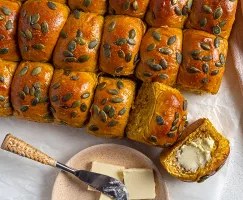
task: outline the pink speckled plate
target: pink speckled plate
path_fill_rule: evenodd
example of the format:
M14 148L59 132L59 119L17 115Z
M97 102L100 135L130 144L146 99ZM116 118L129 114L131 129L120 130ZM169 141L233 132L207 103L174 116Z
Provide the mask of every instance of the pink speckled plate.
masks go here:
M156 196L155 200L169 200L167 188L165 182L162 177L158 170L151 160L143 154L138 151L128 147L114 144L101 144L103 145L98 145L87 148L77 154L68 161L67 165L76 169L90 170L92 161L96 161L111 164L124 166L127 168L149 168L154 170L156 185ZM53 189L52 196L52 200L98 200L100 195L98 192L88 191L86 185L73 176L66 173L60 172L57 177Z

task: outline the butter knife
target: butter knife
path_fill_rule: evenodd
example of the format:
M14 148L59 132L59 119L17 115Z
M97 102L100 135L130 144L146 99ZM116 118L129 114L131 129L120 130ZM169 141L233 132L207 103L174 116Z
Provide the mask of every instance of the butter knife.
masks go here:
M55 167L64 171L72 174L88 185L101 192L108 196L117 200L128 200L128 193L126 188L124 184L117 180L111 177L104 175L83 170L76 170L69 167L55 160L44 153L33 147L25 142L10 134L7 134L1 146L1 149L11 152L16 154L33 160L49 166Z

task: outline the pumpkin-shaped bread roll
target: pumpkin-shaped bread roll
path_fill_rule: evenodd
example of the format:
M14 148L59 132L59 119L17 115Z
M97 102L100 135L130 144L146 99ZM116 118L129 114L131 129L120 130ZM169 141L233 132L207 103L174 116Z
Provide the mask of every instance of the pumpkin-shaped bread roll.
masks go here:
M18 64L17 62L7 61L0 59L0 117L4 117L11 116L12 114L12 109L10 101L10 97L11 85L13 76Z
M138 61L138 57L139 47L146 28L142 20L137 18L119 15L106 16L105 21L104 29L103 31L102 44L100 48L100 59L99 66L102 71L109 74L116 76L133 74L136 65Z
M237 5L238 0L216 0L212 1L204 0L194 0L193 3L192 10L190 14L189 19L186 25L189 28L191 28L205 31L215 35L220 36L226 39L230 36L231 31L235 18L236 11Z
M112 14L116 14L127 15L134 17L143 18L146 12L147 6L148 8L149 0L131 0L133 1L127 0L109 0L109 4Z
M175 0L151 0L149 6L146 16L146 21L150 26L155 27L160 27L165 26L177 28L181 28L182 29L187 18L192 6L193 0L179 0L181 1Z
M199 119L184 130L183 135L177 143L173 146L169 148L162 152L160 160L164 168L173 176L185 182L196 182L200 183L204 181L217 172L222 168L228 157L230 153L230 148L229 141L223 136L219 133L208 119Z
M69 9L66 5L59 3L49 1L41 0L30 0L25 2L22 8L19 20L18 31L18 38L19 46L23 60L40 61L45 62L50 60L55 46L58 39L60 33L64 25L69 13Z
M89 122L86 128L87 132L94 135L103 137L108 138L124 138L124 130L126 126L128 120L130 109L133 103L135 96L135 84L132 80L126 79L111 78L105 77L99 77L99 83L96 89L93 104L91 108L91 117Z
M28 62L21 62L18 67L15 73L11 87L11 99L12 105L14 109L14 116L21 119L29 120L39 122L53 122L53 117L49 109L49 89L53 74L53 66L47 63L33 62L26 61Z
M102 15L104 15L106 13L107 9L108 0L68 0L68 4L69 6L72 10L79 9L85 12L96 13Z
M136 69L136 77L143 81L147 81L160 82L170 86L175 85L179 68L182 61L182 53L181 55L182 47L182 30L175 28L170 28L164 27L162 28L150 28L145 35L142 40L140 50L140 56L141 60L138 65Z
M98 70L98 58L99 48L101 40L101 37L104 20L103 16L98 15L93 13L86 13L75 10L69 17L62 31L54 52L53 60L56 67L59 68L74 70L90 72L94 72Z
M5 0L1 0L0 3L0 59L3 59L11 61L18 61L21 59L17 43L17 24L20 11L21 3L16 1Z
M79 128L84 126L87 119L89 115L89 110L91 106L93 99L94 91L97 84L97 76L95 73L72 71L71 70L55 69L54 74L51 86L50 91L51 110L55 118L55 122L61 124L68 125Z
M162 147L168 147L174 144L181 135L184 128L187 124L187 102L179 91L163 84L158 82L144 82L142 86L139 90L138 95L136 98L134 107L129 117L129 121L127 125L126 132L128 138L136 141L144 143L150 145Z
M183 45L183 62L181 68L180 66L177 82L178 86L182 89L193 92L200 93L207 93L216 94L219 90L223 74L224 74L228 47L228 43L227 40L202 31L188 29L184 32Z

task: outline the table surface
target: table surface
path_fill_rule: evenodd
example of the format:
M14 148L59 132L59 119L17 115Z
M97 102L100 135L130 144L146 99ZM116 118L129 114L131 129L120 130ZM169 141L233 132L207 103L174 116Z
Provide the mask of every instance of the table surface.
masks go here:
M215 96L207 95L200 96L183 92L189 102L189 121L192 122L197 119L203 117L207 117L212 121L216 128L230 139L232 149L230 158L225 167L218 173L202 184L190 183L184 183L177 180L169 175L164 171L159 163L159 156L162 150L155 147L151 147L131 141L127 139L123 140L106 139L100 138L87 134L83 129L79 129L51 124L42 124L11 118L0 118L0 143L7 133L11 133L50 155L59 161L64 163L81 150L96 144L113 143L129 146L140 151L152 159L160 170L166 181L169 191L172 200L233 200L243 200L243 132L242 97L240 90L236 72L232 63L230 54L227 63L226 71L219 94ZM19 157L8 152L0 151L0 200L51 200L51 195L52 187L58 172L56 169L36 163L27 159Z

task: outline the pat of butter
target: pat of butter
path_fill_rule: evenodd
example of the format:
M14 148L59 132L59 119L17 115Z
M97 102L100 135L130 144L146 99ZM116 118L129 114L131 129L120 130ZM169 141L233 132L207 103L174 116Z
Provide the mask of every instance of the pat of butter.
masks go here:
M123 171L124 179L125 186L127 187L129 194L129 199L132 200L133 200L154 199L156 196L155 187L155 183L153 171L152 169L127 169Z
M93 172L109 176L114 178L122 182L123 182L123 171L125 168L126 167L102 163L95 161L92 163L92 167L90 171ZM100 200L109 200L112 199L107 196L102 194L101 193ZM88 190L94 191L94 189L90 187L88 187Z
M186 171L191 172L196 172L199 168L203 168L211 158L211 152L213 148L214 144L214 140L210 137L206 137L208 138L202 138L204 139L199 138L184 145L183 145L177 153L177 156L178 164L186 170Z

